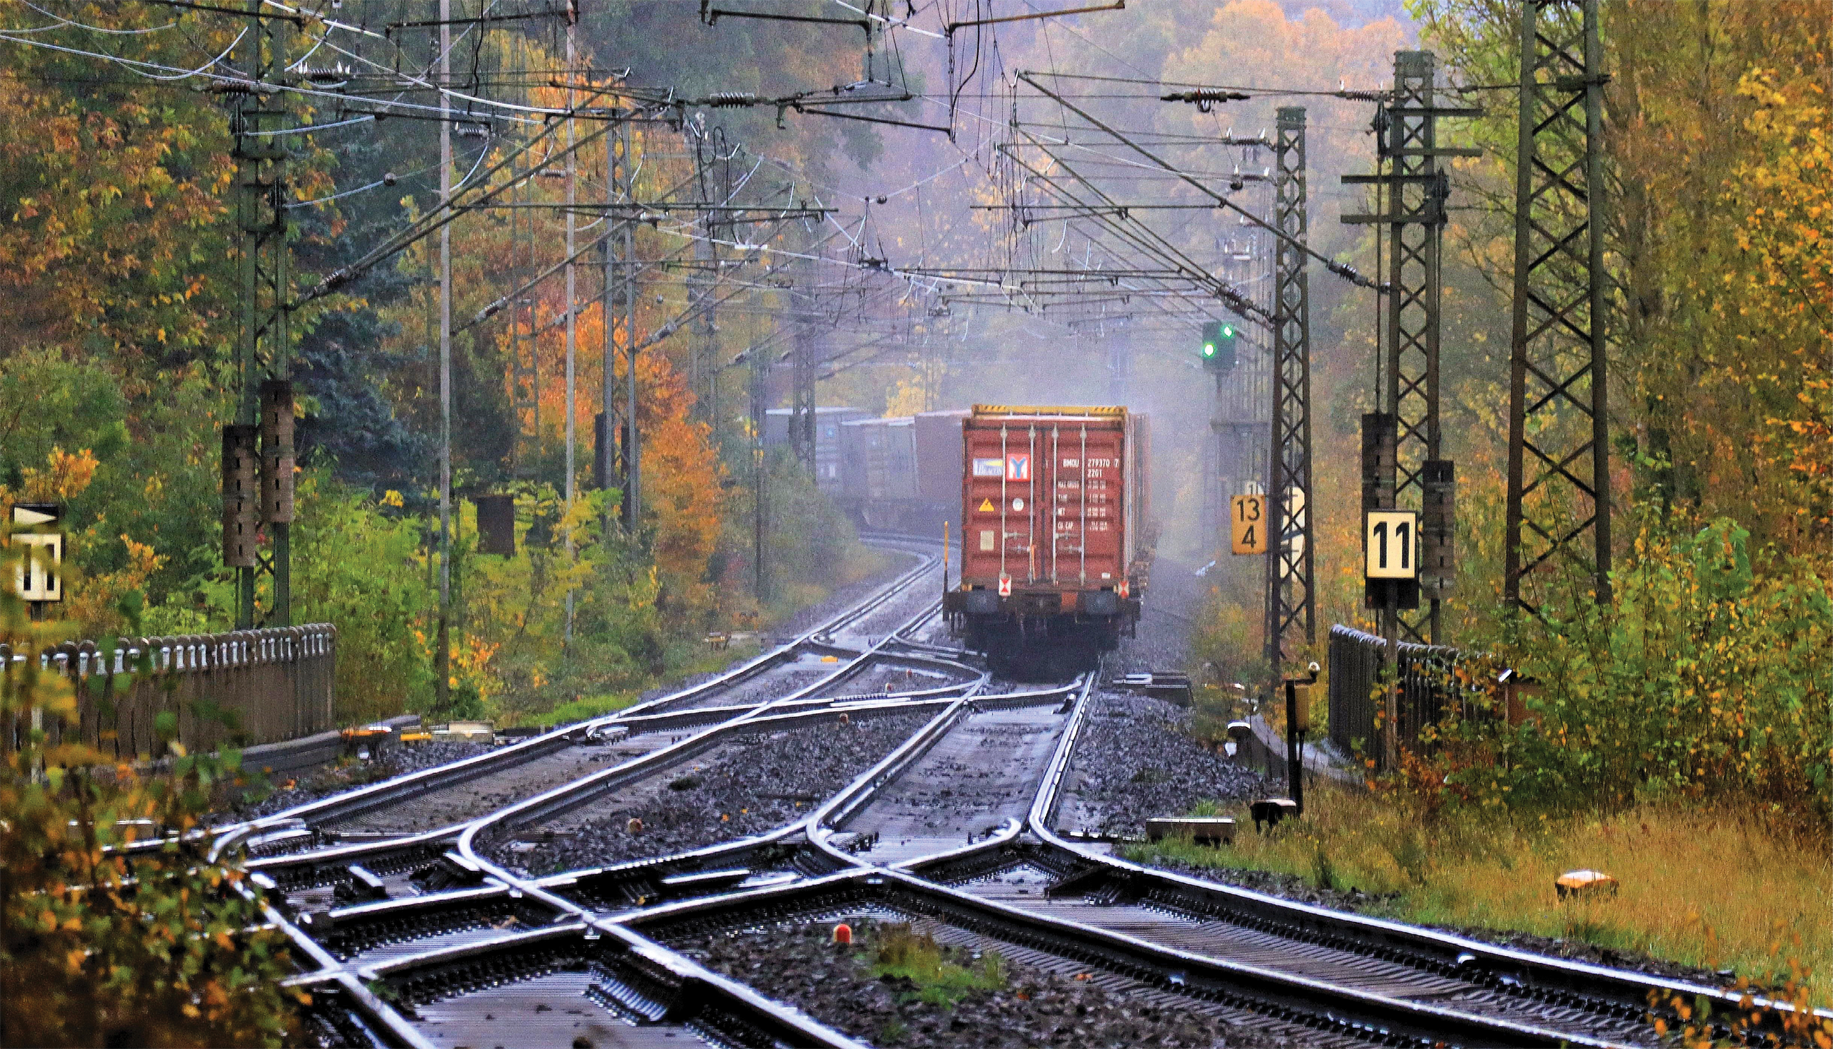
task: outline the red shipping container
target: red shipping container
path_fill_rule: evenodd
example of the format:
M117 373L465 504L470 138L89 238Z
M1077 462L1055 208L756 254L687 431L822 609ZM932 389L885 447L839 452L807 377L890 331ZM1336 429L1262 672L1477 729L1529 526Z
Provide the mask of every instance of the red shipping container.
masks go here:
M961 559L963 588L995 589L1003 596L1052 592L1061 600L1056 610L1071 614L1082 607L1078 592L1110 590L1129 598L1142 552L1143 454L1140 418L1119 407L1018 407L977 405L964 424Z

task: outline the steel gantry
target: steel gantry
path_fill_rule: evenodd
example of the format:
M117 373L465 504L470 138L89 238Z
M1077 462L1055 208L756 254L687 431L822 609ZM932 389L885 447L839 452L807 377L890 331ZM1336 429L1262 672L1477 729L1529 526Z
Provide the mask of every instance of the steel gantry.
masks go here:
M1604 260L1603 86L1597 0L1528 0L1521 5L1520 79L1505 558L1505 599L1521 608L1534 608L1528 581L1548 578L1561 560L1589 574L1598 601L1609 601L1611 556L1606 367L1609 279Z
M1305 108L1284 106L1278 110L1275 150L1275 214L1273 360L1271 383L1271 441L1268 491L1269 537L1266 595L1266 651L1274 684L1280 679L1289 636L1302 632L1302 644L1315 645L1316 630L1311 513L1312 475L1309 354L1308 219L1306 191Z
M290 626L290 527L293 517L293 414L288 323L290 294L286 210L286 150L283 134L290 115L276 100L286 73L286 30L292 21L251 0L248 12L249 25L238 48L237 63L246 82L231 118L239 242L240 311L237 350L240 389L235 422L225 427L223 441L223 562L237 571L236 627ZM259 610L257 578L265 573L271 581L266 610ZM258 541L263 530L270 545L264 555Z
M1480 115L1481 109L1440 105L1437 96L1435 55L1429 51L1397 51L1393 91L1381 103L1374 120L1380 169L1376 174L1343 176L1344 183L1375 185L1377 204L1375 213L1343 216L1346 224L1373 224L1387 231L1388 290L1382 336L1385 350L1378 393L1383 411L1369 423L1381 432L1369 439L1393 448L1380 456L1370 509L1417 507L1422 511L1419 596L1389 610L1402 637L1415 642L1446 643L1440 605L1455 581L1451 512L1452 463L1444 457L1439 399L1443 230L1447 220L1448 173L1440 158L1477 155L1479 151L1438 145L1439 117ZM1402 609L1416 604L1424 606L1409 615Z

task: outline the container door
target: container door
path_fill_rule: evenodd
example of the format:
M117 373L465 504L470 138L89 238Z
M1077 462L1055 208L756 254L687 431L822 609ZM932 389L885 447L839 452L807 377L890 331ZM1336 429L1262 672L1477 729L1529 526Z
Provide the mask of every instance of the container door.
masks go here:
M1050 451L1048 459L1050 503L1051 583L1060 586L1081 586L1084 571L1083 522L1086 516L1086 500L1082 482L1082 448L1085 442L1086 426L1079 422L1052 424L1049 437Z
M1122 432L1118 427L1083 424L1081 466L1085 567L1079 576L1082 585L1094 588L1118 587L1125 580L1124 547L1124 496L1127 477Z

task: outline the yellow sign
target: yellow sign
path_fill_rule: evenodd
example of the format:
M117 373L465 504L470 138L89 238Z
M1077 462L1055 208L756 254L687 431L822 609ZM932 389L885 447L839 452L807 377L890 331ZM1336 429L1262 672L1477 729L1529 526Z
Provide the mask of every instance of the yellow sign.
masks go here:
M977 508L979 512L988 513L995 512L995 507L989 498L983 500L982 504Z
M1418 514L1414 511L1390 510L1371 510L1365 514L1365 579L1382 579L1411 580L1418 577Z
M38 602L54 602L62 600L61 564L64 536L60 533L35 534L25 533L12 535L11 540L13 545L25 548L23 555L15 567L15 592L22 600Z
M1231 497L1231 552L1236 555L1265 554L1267 547L1266 536L1265 495L1250 494Z

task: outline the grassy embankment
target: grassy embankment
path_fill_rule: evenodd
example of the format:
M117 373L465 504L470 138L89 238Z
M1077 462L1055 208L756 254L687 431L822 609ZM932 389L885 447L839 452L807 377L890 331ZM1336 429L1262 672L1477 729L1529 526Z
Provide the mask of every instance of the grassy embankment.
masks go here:
M1306 817L1272 833L1256 834L1244 810L1235 814L1245 829L1231 847L1198 847L1187 840L1134 847L1127 855L1139 862L1170 860L1205 866L1271 871L1296 877L1315 887L1370 894L1362 910L1399 920L1477 930L1512 931L1586 942L1610 950L1643 953L1704 969L1731 968L1759 983L1778 985L1787 980L1791 961L1810 971L1807 986L1816 1001L1833 998L1833 859L1825 841L1766 823L1735 807L1642 806L1620 814L1513 822L1474 814L1442 814L1429 821L1393 795L1335 788L1309 790ZM1621 882L1617 896L1561 904L1555 897L1554 878L1578 867L1605 871Z

